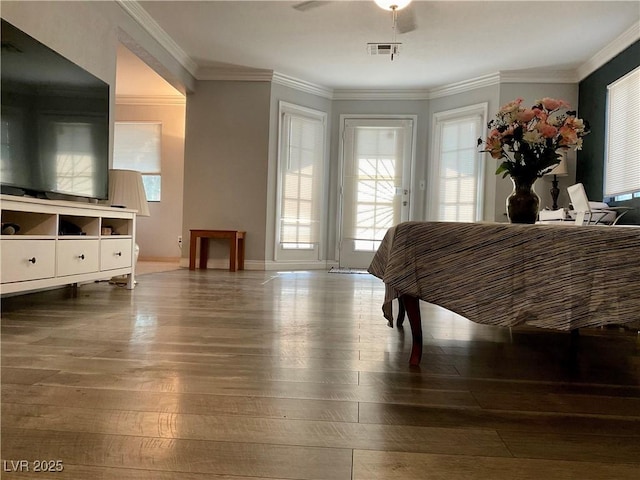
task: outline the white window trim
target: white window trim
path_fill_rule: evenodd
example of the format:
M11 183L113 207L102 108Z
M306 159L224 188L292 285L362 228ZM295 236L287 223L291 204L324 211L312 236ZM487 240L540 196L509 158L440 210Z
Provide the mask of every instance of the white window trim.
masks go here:
M322 139L323 151L322 159L323 163L322 196L322 214L327 211L328 197L327 190L329 169L328 158L329 149L327 147L327 123L328 113L288 102L280 101L278 108L277 166L276 171L276 206L274 228L275 232L274 239L274 260L289 262L313 262L321 259L325 249L324 244L326 236L326 218L322 218L319 227L319 237L318 244L312 249L281 249L280 225L282 218L281 214L282 190L282 186L283 135L283 126L282 121L285 114L291 114L298 115L321 121L323 126L323 135Z
M417 140L418 115L412 114L341 114L339 118L340 133L339 140L339 157L338 161L339 183L339 196L338 209L336 217L335 236L335 248L334 255L337 260L340 256L340 244L342 237L342 227L343 196L344 180L342 174L344 171L344 149L345 129L348 121L353 119L360 120L410 120L412 123L412 133L410 174L410 183L412 184L415 177ZM409 193L409 219L414 219L414 209L416 193L412 187Z
M429 170L429 191L427 197L428 204L426 210L429 219L434 221L438 218L439 204L439 182L440 160L439 156L440 150L440 135L442 124L445 121L474 116L481 116L481 125L487 125L488 103L486 102L481 103L459 108L434 113L432 119L432 136L431 160ZM483 218L484 206L485 157L484 154L477 152L476 155L478 166L476 209L475 220L480 222ZM484 136L485 131L482 131L480 136Z
M607 86L606 116L605 135L605 164L603 182L603 194L606 199L612 199L619 201L636 198L640 192L640 184L632 186L624 191L611 191L616 189L610 185L611 182L608 175L611 151L610 146L610 139L611 103L610 98L611 90L621 83L633 80L640 77L640 67L636 67L625 75L619 78ZM634 143L631 147L636 149L640 147L637 137ZM630 158L637 158L637 155L633 152L627 155ZM636 132L633 126L628 126L628 132ZM637 113L633 120L637 121L640 118Z

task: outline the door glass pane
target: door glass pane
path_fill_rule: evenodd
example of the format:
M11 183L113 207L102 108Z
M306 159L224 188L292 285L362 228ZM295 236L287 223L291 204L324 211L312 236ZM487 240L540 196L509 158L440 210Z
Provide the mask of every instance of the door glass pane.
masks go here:
M395 128L379 128L359 127L356 131L356 191L355 206L356 216L354 230L355 251L375 251L387 230L395 224L394 214L399 208L399 198L396 194L396 184L401 173L402 153L400 142L402 131Z

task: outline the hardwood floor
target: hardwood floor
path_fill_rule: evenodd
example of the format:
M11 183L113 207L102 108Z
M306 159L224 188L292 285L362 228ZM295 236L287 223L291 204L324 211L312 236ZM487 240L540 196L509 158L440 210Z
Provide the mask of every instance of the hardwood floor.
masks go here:
M104 283L2 299L2 478L235 480L288 479L364 480L461 479L640 479L640 343L637 332L627 329L588 330L573 339L569 334L528 329L508 329L477 325L431 304L422 304L425 355L419 368L409 368L410 332L390 329L380 314L385 286L373 276L299 272L265 272L179 269L138 276L137 289L130 291ZM34 472L36 461L61 461L62 472Z

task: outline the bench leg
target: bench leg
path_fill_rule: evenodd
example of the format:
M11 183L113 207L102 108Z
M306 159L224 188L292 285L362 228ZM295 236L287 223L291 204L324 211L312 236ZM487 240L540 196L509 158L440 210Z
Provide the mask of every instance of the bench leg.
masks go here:
M207 269L208 254L209 248L209 238L205 237L200 237L200 248L199 269Z
M418 366L420 363L422 355L423 341L420 310L418 298L408 295L402 295L400 298L406 310L412 333L412 348L409 362L411 366Z

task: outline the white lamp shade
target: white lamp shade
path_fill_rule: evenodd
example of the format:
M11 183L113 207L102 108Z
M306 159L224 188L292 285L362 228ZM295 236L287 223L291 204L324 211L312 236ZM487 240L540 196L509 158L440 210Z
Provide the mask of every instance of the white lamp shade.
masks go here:
M141 174L141 172L130 170L113 169L109 171L109 202L111 206L117 206L137 210L137 216L150 216L149 210Z
M568 174L567 164L566 159L566 155L563 151L561 154L561 159L559 164L552 170L545 175L567 176Z
M411 0L374 0L377 5L381 8L387 10L400 10L404 8L411 3Z

